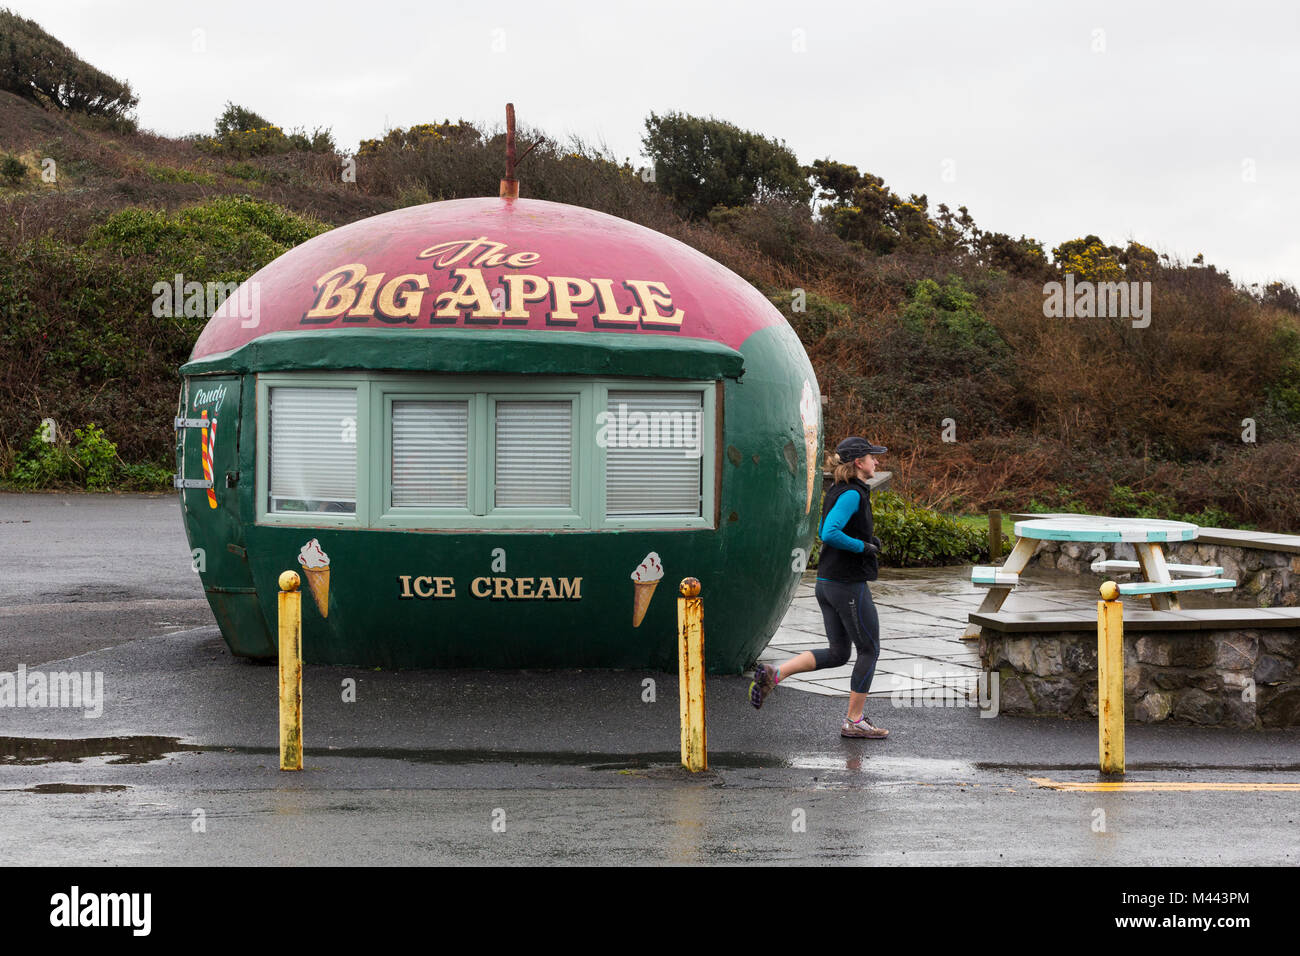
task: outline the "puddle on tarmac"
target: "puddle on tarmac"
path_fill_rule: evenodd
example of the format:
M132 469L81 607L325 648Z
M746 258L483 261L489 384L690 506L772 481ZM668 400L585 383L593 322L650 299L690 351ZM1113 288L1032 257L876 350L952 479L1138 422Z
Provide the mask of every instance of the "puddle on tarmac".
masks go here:
M110 764L140 764L160 759L170 753L188 749L199 749L179 743L179 738L156 736L122 736L102 738L76 738L72 739L0 737L0 764L35 765L51 763L74 763L93 758L110 758L106 762Z
M211 752L264 756L279 754L276 747L230 746L184 743L177 737L139 735L98 738L34 738L0 737L0 765L43 765L105 758L105 764L141 764L156 761L172 754ZM680 754L676 751L622 754L579 752L412 749L371 747L307 747L304 752L307 758L391 759L414 763L449 764L517 764L551 766L574 766L606 771L633 770L680 764ZM711 766L737 768L777 768L790 766L789 761L766 754L737 752L733 753L710 753L709 758Z
M975 775L976 765L970 762L931 758L878 756L854 753L806 755L790 758L788 765L797 769L865 771L899 777L946 777L969 778Z
M557 765L583 767L595 771L643 770L666 766L680 766L681 756L679 751L613 754L608 753L538 751L534 752L481 750L418 750L387 748L331 748L317 752L316 756L340 756L362 758L396 759L416 763L459 764L519 764L549 766ZM787 760L768 754L737 752L709 752L708 759L711 768L780 768L790 766ZM309 747L304 753L311 757L313 753Z
M10 792L48 794L76 794L120 792L130 790L130 786L120 785L104 785L61 783L45 783L26 788L12 788L2 792Z
M1096 769L1092 764L1067 765L1025 764L891 756L855 750L786 756L752 752L710 752L709 763L713 769L784 769L861 772L902 778L970 778L982 771L1040 772ZM307 759L342 758L396 760L405 762L449 765L494 764L584 767L593 771L617 772L679 767L681 755L676 751L625 753L425 749L329 746L305 749ZM151 763L173 754L210 752L275 757L278 748L184 743L178 737L138 735L77 739L0 737L0 765L45 765L98 759L112 765ZM1240 769L1234 766L1191 766L1153 762L1130 767L1143 770ZM1300 764L1278 763L1266 768L1275 771L1300 771Z

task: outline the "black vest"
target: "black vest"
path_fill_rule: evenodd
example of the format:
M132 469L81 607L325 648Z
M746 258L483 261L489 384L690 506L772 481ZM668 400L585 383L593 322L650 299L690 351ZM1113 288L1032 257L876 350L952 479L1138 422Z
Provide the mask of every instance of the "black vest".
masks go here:
M877 555L865 551L860 553L839 549L823 541L816 576L837 581L856 582L877 580L878 575ZM849 536L870 544L873 536L873 520L870 502L870 488L855 476L847 483L836 482L824 495L822 525L840 496L849 489L858 491L860 498L859 508L844 525L843 532Z

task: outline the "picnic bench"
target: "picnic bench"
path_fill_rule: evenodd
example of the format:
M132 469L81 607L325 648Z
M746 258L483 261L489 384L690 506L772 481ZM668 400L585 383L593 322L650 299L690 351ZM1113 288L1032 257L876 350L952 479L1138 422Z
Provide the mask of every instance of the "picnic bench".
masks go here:
M1224 568L1168 563L1163 546L1168 543L1195 540L1198 526L1189 523L1149 519L1116 518L1086 515L1052 515L1015 522L1017 542L1002 567L978 566L972 569L971 584L989 589L977 611L971 615L962 639L979 638L981 625L976 616L998 612L1019 581L1019 577L1044 540L1105 543L1126 542L1133 544L1138 561L1102 561L1093 565L1094 571L1141 571L1144 581L1119 584L1120 595L1149 597L1153 611L1180 610L1179 592L1226 590L1236 587L1236 580L1221 577Z

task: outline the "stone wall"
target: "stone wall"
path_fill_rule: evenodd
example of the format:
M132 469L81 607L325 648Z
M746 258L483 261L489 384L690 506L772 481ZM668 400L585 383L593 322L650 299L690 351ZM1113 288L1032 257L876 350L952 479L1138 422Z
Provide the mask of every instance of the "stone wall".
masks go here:
M1166 559L1174 563L1223 566L1225 577L1239 582L1232 593L1236 601L1245 601L1260 607L1292 607L1300 605L1300 555L1282 551L1198 541L1166 544ZM1123 543L1110 544L1043 541L1029 567L1037 562L1044 567L1079 573L1092 574L1090 566L1100 551L1107 560L1136 560L1136 552L1131 544ZM1105 576L1117 581L1142 580L1137 573L1131 575L1109 574Z
M1125 633L1125 711L1129 721L1236 727L1249 729L1300 726L1300 627L1227 631L1158 631ZM1034 716L1095 717L1097 713L1097 640L1095 631L1001 632L985 626L979 642L982 667L999 673L999 713Z

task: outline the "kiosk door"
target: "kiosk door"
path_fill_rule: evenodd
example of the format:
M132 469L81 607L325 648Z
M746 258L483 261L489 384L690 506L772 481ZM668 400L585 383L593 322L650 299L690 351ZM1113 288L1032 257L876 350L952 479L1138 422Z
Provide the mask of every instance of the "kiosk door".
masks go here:
M276 656L276 647L268 624L258 602L246 550L239 504L239 485L254 478L239 472L239 449L241 417L241 379L235 375L186 379L177 426L178 473L175 480L182 504L194 568L200 574L209 603L224 635L236 654L255 657Z

